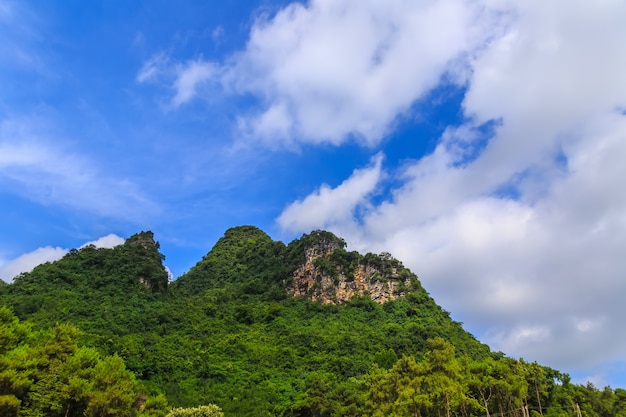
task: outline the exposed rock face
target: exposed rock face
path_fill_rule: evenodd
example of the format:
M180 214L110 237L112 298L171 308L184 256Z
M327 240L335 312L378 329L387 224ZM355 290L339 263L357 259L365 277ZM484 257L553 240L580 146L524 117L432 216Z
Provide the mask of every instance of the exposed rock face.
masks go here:
M286 289L295 296L304 297L308 296L314 301L320 301L324 303L341 303L349 301L353 296L362 296L369 295L374 302L381 303L401 297L407 291L412 289L415 276L407 271L398 260L394 259L388 254L375 255L369 254L364 257L354 252L346 252L341 243L336 240L322 238L305 247L305 262L293 274L293 279ZM339 258L344 262L336 262Z
M152 284L151 284L150 280L142 276L141 275L138 279L138 283L150 289L152 288Z

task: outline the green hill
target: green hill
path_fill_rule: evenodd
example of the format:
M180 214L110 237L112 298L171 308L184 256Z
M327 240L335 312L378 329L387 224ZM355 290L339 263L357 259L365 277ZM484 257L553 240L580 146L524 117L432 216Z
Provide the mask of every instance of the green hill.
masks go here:
M503 354L491 352L442 310L422 287L417 277L389 254L361 254L346 251L344 241L328 232L316 231L284 246L253 226L231 228L190 271L169 284L158 244L150 232L141 232L114 249L85 248L72 251L57 262L44 264L0 287L0 305L9 306L21 321L42 331L67 322L82 330L76 345L95 348L102 358L120 357L148 395L164 394L171 406L191 407L211 403L219 405L227 416L452 416L476 416L494 413L510 413L524 417L525 407L538 415L573 415L577 403L587 416L626 416L626 391L571 385L567 376L546 367L506 358ZM0 401L12 388L3 383L0 362Z

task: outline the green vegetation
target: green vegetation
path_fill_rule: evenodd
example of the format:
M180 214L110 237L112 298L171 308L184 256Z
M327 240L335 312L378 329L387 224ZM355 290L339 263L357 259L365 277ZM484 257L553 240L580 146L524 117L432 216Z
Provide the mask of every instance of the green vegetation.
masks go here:
M546 367L494 353L468 333L434 302L414 275L389 255L347 253L344 241L327 232L313 232L287 245L273 240L257 228L246 226L228 230L212 250L190 271L169 285L157 244L149 231L130 237L125 244L112 249L84 248L18 277L13 284L0 286L0 304L10 307L0 310L0 416L140 415L147 416L281 416L383 416L462 417L502 414L539 417L575 416L577 404L583 417L626 417L626 390L572 385L568 376ZM343 305L322 304L292 297L286 290L294 271L305 262L305 250L314 246L331 252L317 261L317 267L330 275L341 273L348 278L357 265L366 264L376 269L380 280L389 279L391 271L412 283L406 296L380 305L365 297L355 297Z
M102 356L95 348L77 346L79 330L70 324L55 325L52 329L33 331L29 325L20 322L7 307L0 307L0 416L91 416L95 417L116 416L137 416L147 399L141 394L140 387L133 373L127 370L120 356Z

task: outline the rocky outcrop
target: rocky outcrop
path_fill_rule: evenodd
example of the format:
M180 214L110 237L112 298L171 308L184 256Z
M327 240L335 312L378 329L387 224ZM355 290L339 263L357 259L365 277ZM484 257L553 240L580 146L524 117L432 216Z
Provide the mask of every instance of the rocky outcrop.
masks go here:
M287 286L287 290L295 296L300 297L309 297L314 301L319 301L323 303L339 303L348 302L352 297L369 295L374 302L381 303L401 297L408 291L412 290L417 281L417 277L402 266L400 262L386 253L379 255L370 254L363 256L355 252L348 252L343 249L343 242L332 239L312 239L304 249L305 255L305 262L294 271L291 282Z

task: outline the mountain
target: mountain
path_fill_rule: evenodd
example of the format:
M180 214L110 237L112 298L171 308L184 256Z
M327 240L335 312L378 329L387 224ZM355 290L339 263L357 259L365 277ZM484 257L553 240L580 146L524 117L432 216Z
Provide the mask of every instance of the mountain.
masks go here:
M507 358L477 341L434 302L414 274L388 253L379 254L348 252L343 240L326 231L315 231L285 245L252 225L229 229L207 254L183 276L169 283L159 246L151 232L142 232L129 238L124 244L111 249L85 248L71 251L59 261L41 265L0 288L0 305L10 306L17 317L37 329L53 328L56 323L71 323L82 331L77 343L97 349L102 358L120 357L140 382L147 395L165 394L170 405L188 407L215 402L228 416L295 416L402 415L445 416L453 412L466 416L508 412L520 415L527 404L537 414L566 415L577 402L588 415L618 415L626 406L626 390L605 391L571 385L567 376L546 367ZM596 412L602 394L613 401L605 414ZM3 386L0 360L0 411Z
M293 242L287 248L280 242L273 242L270 237L260 230L249 225L228 230L211 251L197 265L175 282L175 287L198 291L235 282L247 282L244 292L267 292L268 286L277 285L274 289L280 293L284 290L296 297L304 297L324 303L346 303L356 296L369 296L374 301L380 303L398 298L411 291L423 291L417 277L387 253L376 255L369 253L363 256L356 252L346 252L346 242L326 231L316 231Z

